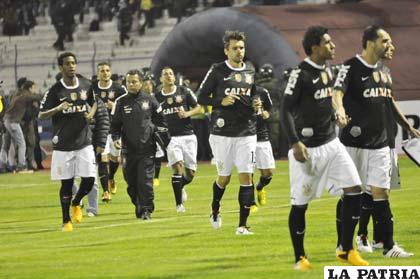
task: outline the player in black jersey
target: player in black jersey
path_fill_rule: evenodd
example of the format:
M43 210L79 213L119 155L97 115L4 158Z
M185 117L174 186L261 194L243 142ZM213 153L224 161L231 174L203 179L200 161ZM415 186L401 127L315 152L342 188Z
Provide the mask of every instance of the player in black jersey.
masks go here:
M255 157L256 164L256 168L260 170L260 178L258 183L256 187L257 193L257 198L259 205L264 206L266 203L266 193L264 187L268 185L272 178L275 167L275 162L272 148L271 144L269 140L269 135L268 120L270 116L270 111L272 107L272 102L270 97L270 93L264 87L256 86L257 98L261 99L262 105L262 109L257 112L257 143Z
M175 197L176 206L176 210L179 214L185 212L184 202L186 201L187 195L184 187L192 181L197 167L197 139L194 133L190 117L196 114L200 113L201 107L197 102L195 95L190 89L184 86L179 86L175 85L176 79L173 70L169 67L164 67L161 72L160 80L162 84L162 90L155 93L155 97L161 105L168 126L171 139L167 149L168 163L172 168L173 172L172 177L172 185Z
M42 100L39 117L41 119L52 118L53 132L53 150L51 166L51 176L52 180L61 180L60 198L63 217L63 231L72 231L73 228L69 213L70 203L72 206L72 222L81 222L82 218L82 211L79 204L82 198L89 193L92 188L96 174L95 154L91 142L91 131L88 124L92 120L96 110L96 104L91 88L91 84L89 80L76 76L76 71L77 63L76 56L72 53L66 52L58 56L58 64L63 77L49 89ZM74 180L76 176L81 177L81 182L79 190L72 201L72 188Z
M148 94L141 92L142 82L142 76L139 70L132 70L127 73L126 80L128 94L123 95L116 100L112 113L111 133L114 144L119 150L122 141L122 165L124 177L128 185L127 190L132 202L135 206L135 211L136 217L146 220L151 219L151 214L154 210L154 193L153 186L154 158L156 151L156 140L155 135L159 128L166 128L166 123L163 115L161 106L154 97Z
M111 200L112 198L109 192L116 195L117 187L115 183L114 176L118 168L119 164L120 151L115 148L112 142L111 135L108 135L107 144L103 153L98 156L98 174L103 190L102 201L107 202ZM97 66L97 71L98 81L93 83L92 88L95 97L101 99L107 107L109 115L109 117L115 100L119 97L127 93L125 87L116 83L111 80L111 65L107 62L100 62ZM109 174L108 171L108 166L109 168Z
M236 166L239 176L240 187L238 199L240 206L240 212L239 225L236 231L236 235L245 235L252 234L247 225L250 208L254 202L254 188L252 180L256 146L256 126L255 111L261 108L261 101L253 100L255 93L255 69L251 63L243 61L245 54L245 34L238 31L226 31L223 39L224 45L224 52L227 57L226 61L212 65L205 77L199 89L198 103L205 106L210 104L213 108L211 118L211 134L209 140L217 168L218 176L213 185L212 213L210 217L210 222L215 229L220 228L221 224L220 210L220 203L226 187L230 181L232 169Z
M142 73L144 77L143 79L143 83L142 90L144 93L149 94L154 96L155 85L154 76L151 72L150 68L147 67L142 69ZM162 147L161 147L158 143L156 147L157 149L155 156L155 169L153 182L153 186L156 187L160 185L159 175L160 176L161 164L162 158L164 158L165 154Z
M376 226L383 238L384 244L384 249L383 253L385 257L409 257L414 254L405 251L394 243L393 236L393 219L388 199L390 186L391 163L389 143L392 136L389 129L389 110L396 106L391 87L392 80L390 75L379 62L382 59L388 60L392 59L394 48L390 35L382 28L377 26L370 26L365 29L362 40L363 53L346 61L340 70L335 83L334 102L339 125L343 128L340 137L357 167L365 192L362 202L362 217L360 221L362 227L359 233L367 233L367 224L369 216L369 203L371 204L372 212ZM359 238L366 238L366 235L359 235Z
M353 248L352 241L359 214L361 190L360 186L361 182L354 164L343 146L338 139L335 132L335 120L332 105L333 79L330 67L326 65L326 61L332 59L335 53L335 46L326 28L321 26L311 26L305 33L302 44L307 56L297 67L291 71L284 93L281 109L281 120L291 147L288 154L291 191L291 209L289 217L289 227L295 254L295 269L300 270L310 269L311 265L306 257L304 246L305 222L305 213L309 202L315 197L319 197L327 186L330 193L332 188L342 189L344 193L341 216L342 220L341 250L336 254L338 260L354 265L368 265Z

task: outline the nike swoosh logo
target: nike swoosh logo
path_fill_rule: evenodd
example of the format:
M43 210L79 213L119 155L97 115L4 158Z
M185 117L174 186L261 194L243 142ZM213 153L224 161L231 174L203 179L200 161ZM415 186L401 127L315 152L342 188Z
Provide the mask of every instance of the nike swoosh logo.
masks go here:
M63 100L67 99L67 97L65 97L58 99L61 101L65 101Z
M352 219L354 220L358 220L361 218L358 216L352 216Z
M296 231L296 234L299 235L303 235L305 232L305 230L301 231L300 233L300 231Z
M222 79L225 81L232 79L232 77L228 77L226 78Z
M367 77L363 77L361 78L363 82L364 81L366 80L370 77L368 75Z
M319 78L312 80L313 84L316 84L319 80Z

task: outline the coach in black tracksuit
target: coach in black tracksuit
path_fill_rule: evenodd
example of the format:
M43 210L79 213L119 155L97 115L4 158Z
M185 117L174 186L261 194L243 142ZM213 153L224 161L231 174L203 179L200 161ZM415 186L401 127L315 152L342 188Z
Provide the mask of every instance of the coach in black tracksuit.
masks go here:
M111 133L114 143L117 148L121 148L119 140L121 138L122 144L122 164L124 177L128 185L127 191L130 197L132 202L136 207L136 217L146 220L151 219L151 214L154 209L154 195L153 186L154 164L154 158L156 151L156 141L154 135L159 127L166 127L162 112L160 105L154 97L148 94L141 93L142 81L142 74L137 70L132 70L127 73L127 77L126 81L128 93L116 99L115 105L112 111Z

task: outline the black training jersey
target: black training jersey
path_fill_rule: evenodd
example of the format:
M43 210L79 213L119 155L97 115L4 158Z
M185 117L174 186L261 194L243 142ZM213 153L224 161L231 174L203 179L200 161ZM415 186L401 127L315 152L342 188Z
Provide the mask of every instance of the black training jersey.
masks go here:
M81 149L86 146L91 144L91 132L88 123L86 122L84 114L89 111L94 102L94 96L91 89L91 82L84 78L78 77L77 80L76 85L71 87L65 85L63 79L62 79L52 86L45 94L40 106L40 110L44 112L52 109L65 101L71 104L69 108L60 112L58 112L52 116L53 132L53 136L52 141L54 150L67 151L72 151Z
M254 135L256 134L256 120L252 106L252 99L255 93L255 87L254 83L255 75L255 70L253 66L250 62L245 62L241 68L234 68L226 61L220 63L214 64L207 73L199 89L198 99L198 103L202 105L209 105L213 106L211 117L211 134L232 137L240 137ZM240 99L235 101L234 105L228 106L221 106L222 99L229 95L239 96Z
M290 146L301 140L307 147L315 147L327 143L336 137L335 130L334 114L332 106L333 76L330 67L322 66L316 64L308 58L307 58L291 71L283 96L281 112L281 121L289 141Z
M182 86L176 86L173 92L165 93L162 91L156 93L155 96L158 101L162 107L166 122L167 122L170 135L173 136L177 136L190 135L194 134L192 125L190 117L181 119L178 115L178 112L183 111L188 111L197 106L197 100L193 92L189 88Z
M269 141L269 139L268 119L264 120L261 113L257 113L256 115L257 121L257 141ZM258 86L256 86L256 96L260 98L262 102L263 106L263 110L268 111L272 110L271 109L273 104L270 95L269 91L262 87Z
M334 87L339 90L345 93L343 100L344 108L351 119L350 123L341 132L340 139L344 145L354 147L369 149L378 149L389 145L389 115L390 103L392 100L392 93L391 86L392 80L388 70L387 72L382 65L370 65L365 62L361 56L357 55L344 63L339 72Z
M92 84L92 88L93 92L94 93L96 98L100 98L106 105L109 101L115 102L116 99L121 96L127 93L127 91L125 87L117 84L110 80L110 85L104 88L99 86L99 81ZM108 113L110 116L112 108L108 108Z

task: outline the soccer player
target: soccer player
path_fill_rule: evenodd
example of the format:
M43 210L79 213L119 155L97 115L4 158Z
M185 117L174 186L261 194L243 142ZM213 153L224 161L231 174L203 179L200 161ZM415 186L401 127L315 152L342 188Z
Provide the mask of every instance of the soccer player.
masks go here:
M79 223L82 219L82 211L80 205L81 199L90 192L94 183L96 172L95 156L91 140L92 135L90 130L88 124L92 120L96 110L96 105L90 81L84 78L76 76L77 62L76 56L72 53L66 52L59 55L58 60L58 65L63 77L50 88L45 95L41 103L39 118L42 119L52 118L53 132L53 150L51 166L51 176L52 180L61 180L60 198L63 218L63 231L72 231L73 228L69 213L70 205L72 209L72 221ZM71 199L73 183L75 177L81 177L81 182L79 190L72 201Z
M270 97L270 93L265 88L257 86L257 95L261 100L262 104L262 108L257 114L257 143L255 156L256 166L260 171L261 175L258 183L256 187L257 193L257 198L259 205L264 206L266 203L266 193L264 187L268 185L272 178L275 167L275 162L272 147L269 138L268 120L270 116L269 112L272 106L272 102Z
M117 186L115 182L114 176L118 168L119 164L120 150L116 149L112 142L111 135L108 135L108 139L107 144L103 153L98 155L98 173L103 191L102 200L104 202L109 202L112 198L109 193L116 194L117 190ZM93 83L92 88L96 98L100 98L104 103L108 110L109 116L111 119L111 111L115 101L118 97L127 93L126 88L125 87L113 82L111 79L112 72L111 71L111 65L107 62L102 62L97 65L97 71L98 81ZM109 167L109 174L108 171L108 165Z
M372 25L366 28L363 34L362 43L363 50L361 55L357 55L345 62L338 74L334 87L334 106L338 120L339 126L343 128L340 138L356 165L364 187L365 192L372 196L372 213L377 229L382 236L384 243L383 256L388 257L409 257L413 255L395 244L393 238L393 218L388 198L390 186L391 163L389 143L391 135L388 128L389 123L389 110L396 106L390 85L391 77L378 62L382 59L391 60L394 49L391 37L382 27ZM360 224L363 226L364 217ZM362 208L362 216L365 214ZM415 130L409 126L411 130Z
M181 213L185 212L184 202L186 201L187 195L184 187L193 180L197 166L197 139L194 133L190 117L201 112L201 107L198 103L194 94L188 87L175 85L176 77L171 67L164 67L161 72L160 80L162 84L162 90L154 95L160 104L161 104L166 121L168 124L169 132L171 139L167 149L168 163L172 168L173 172L172 177L172 185L174 193L177 213Z
M284 93L281 109L281 120L291 148L288 153L291 194L291 209L289 217L289 228L295 255L295 270L306 270L312 268L304 249L305 221L305 213L309 203L314 197L318 197L322 194L324 187L331 185L343 190L344 194L341 215L342 219L341 242L342 250L337 252L337 260L354 265L368 265L353 247L352 241L359 216L361 191L360 186L361 182L355 166L346 150L337 137L335 131L334 113L332 105L333 80L330 67L326 64L327 60L333 59L335 54L335 46L326 28L321 26L311 26L306 30L302 44L307 57L296 68L291 71Z
M223 38L224 50L227 60L213 65L207 73L199 89L198 102L202 106L209 105L213 106L211 118L211 130L209 140L216 164L218 176L213 184L213 191L212 212L210 218L210 222L215 229L221 228L222 222L220 211L220 203L226 188L230 181L232 171L235 166L238 172L240 186L238 198L240 207L239 225L236 231L236 235L249 235L253 233L247 225L250 208L254 202L254 186L252 180L256 147L256 126L255 111L261 108L261 101L252 101L255 93L255 68L250 62L244 62L245 52L245 33L237 31L226 31Z
M123 175L128 185L127 190L132 202L136 206L135 211L136 217L145 220L151 219L151 215L154 210L154 192L153 188L154 156L156 152L156 143L155 134L159 127L164 128L167 126L163 116L161 106L154 97L148 94L141 92L142 82L142 76L139 70L130 70L126 76L126 81L128 93L118 98L112 111L111 133L114 144L117 148L122 148Z
M154 75L150 72L150 68L146 68L148 67L142 69L143 77L144 75L143 82L142 91L146 93L154 96L154 87L155 89ZM159 177L161 168L161 161L165 154L162 148L158 143L156 147L157 149L155 156L155 169L153 182L153 186L155 187L160 185Z
M387 121L388 137L390 152L391 166L390 189L398 189L401 187L400 182L400 177L398 161L398 155L395 146L395 140L398 130L398 124L413 137L420 137L420 132L412 127L399 108L395 100L395 96L394 93L390 105L390 109L387 110ZM374 249L383 249L383 232L378 228L377 223L373 220L373 232L374 238L371 246L368 239L368 225L370 217L372 214L373 201L372 194L366 190L362 195L361 214L359 222L359 229L357 235L356 241L359 251L363 252L372 253ZM386 77L387 82L386 87L392 90L392 80L390 70L389 68L382 64L382 62L392 59L393 49L391 49L383 58L381 62L378 63L378 67L381 68L382 76Z

